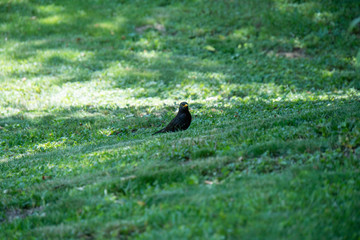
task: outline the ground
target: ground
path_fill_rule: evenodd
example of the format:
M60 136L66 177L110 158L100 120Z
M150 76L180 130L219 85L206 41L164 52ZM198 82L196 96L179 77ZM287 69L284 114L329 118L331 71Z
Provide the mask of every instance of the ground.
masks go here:
M4 0L0 4L0 239L360 239L360 233L360 53L360 1L298 0L223 0L154 1L98 0ZM189 129L182 132L150 135L163 127L176 115L178 103L188 101L193 120Z

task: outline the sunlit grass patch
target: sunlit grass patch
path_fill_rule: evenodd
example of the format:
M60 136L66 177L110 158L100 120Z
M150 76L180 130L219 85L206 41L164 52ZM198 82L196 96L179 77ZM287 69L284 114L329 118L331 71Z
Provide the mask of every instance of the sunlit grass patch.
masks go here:
M46 25L56 25L64 23L64 18L62 16L54 15L56 16L52 16L40 19L39 22L40 23Z

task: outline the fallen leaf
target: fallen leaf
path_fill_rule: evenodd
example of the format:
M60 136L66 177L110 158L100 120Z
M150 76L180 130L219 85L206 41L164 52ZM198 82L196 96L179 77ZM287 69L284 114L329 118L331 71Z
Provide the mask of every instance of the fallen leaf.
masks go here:
M120 180L123 181L133 179L137 178L136 177L135 175L129 175L131 176L121 177Z
M204 47L205 49L211 52L215 52L216 50L213 46L209 45L208 45Z
M139 206L143 206L147 204L146 203L142 201L137 201L137 203Z
M146 25L135 28L135 29L138 33L142 33L149 29L154 29L160 32L164 32L165 30L165 26L161 24L156 24L154 25Z

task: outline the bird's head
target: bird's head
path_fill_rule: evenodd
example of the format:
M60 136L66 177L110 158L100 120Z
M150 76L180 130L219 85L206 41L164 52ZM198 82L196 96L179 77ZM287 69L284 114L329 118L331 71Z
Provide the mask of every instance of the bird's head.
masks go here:
M188 110L188 103L186 102L181 102L180 105L179 110Z

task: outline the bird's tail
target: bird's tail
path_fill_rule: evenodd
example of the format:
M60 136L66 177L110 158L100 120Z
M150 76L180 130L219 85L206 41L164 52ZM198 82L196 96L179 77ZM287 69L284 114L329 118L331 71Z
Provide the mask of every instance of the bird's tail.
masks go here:
M161 133L164 133L165 132L165 128L162 129L152 134L153 135Z

